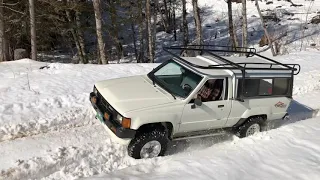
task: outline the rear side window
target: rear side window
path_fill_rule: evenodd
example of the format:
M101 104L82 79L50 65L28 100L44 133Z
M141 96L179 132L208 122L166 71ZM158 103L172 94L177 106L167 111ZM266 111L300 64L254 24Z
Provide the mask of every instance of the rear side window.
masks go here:
M259 84L259 94L257 95L263 96L268 95L272 95L272 84L273 80L271 79L260 79Z
M244 97L268 96L279 95L290 95L290 78L275 78L271 79L245 79ZM241 93L242 89L242 79L238 79L238 98Z
M248 97L257 96L259 91L259 83L260 79L246 79L245 82L245 87L244 92L243 92L245 97ZM241 78L238 82L238 94L240 94L242 89L242 80Z
M273 93L275 95L286 95L290 93L289 91L290 85L290 79L288 78L276 78L275 80L274 78L274 82Z

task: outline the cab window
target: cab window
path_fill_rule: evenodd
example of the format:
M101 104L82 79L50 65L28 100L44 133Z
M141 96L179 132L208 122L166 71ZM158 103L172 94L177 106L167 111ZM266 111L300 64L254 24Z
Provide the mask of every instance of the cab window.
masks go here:
M197 94L197 98L201 99L202 102L206 102L223 100L224 98L224 79L209 79L202 87L198 92Z

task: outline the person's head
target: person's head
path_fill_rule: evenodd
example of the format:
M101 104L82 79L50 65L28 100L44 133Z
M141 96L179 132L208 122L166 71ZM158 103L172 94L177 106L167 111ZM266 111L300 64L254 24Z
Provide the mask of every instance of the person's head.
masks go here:
M215 84L216 80L217 79L210 79L207 81L210 86L213 86Z
M218 96L220 95L220 88L216 87L215 87L212 92L212 98L215 100L219 98Z
M219 79L215 82L215 83L212 89L213 89L212 94L212 98L215 100L219 99L220 97L223 85L223 80Z

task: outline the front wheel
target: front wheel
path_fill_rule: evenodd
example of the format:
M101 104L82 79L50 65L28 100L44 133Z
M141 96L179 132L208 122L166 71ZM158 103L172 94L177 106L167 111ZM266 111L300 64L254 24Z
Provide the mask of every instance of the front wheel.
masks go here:
M144 132L137 134L137 136L133 139L131 141L128 146L128 155L136 159L138 159L151 158L159 156L163 156L167 148L169 140L165 132L159 129L155 129L155 130L148 132Z

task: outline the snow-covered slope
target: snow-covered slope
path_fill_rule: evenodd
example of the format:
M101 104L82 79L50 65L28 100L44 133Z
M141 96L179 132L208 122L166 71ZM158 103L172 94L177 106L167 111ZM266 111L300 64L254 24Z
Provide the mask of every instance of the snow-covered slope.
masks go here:
M12 62L5 62L0 64L0 102L0 179L37 179L52 175L52 179L67 179L92 175L95 173L108 172L130 163L126 163L126 152L118 145L112 143L104 129L97 123L91 110L91 105L88 100L88 95L92 91L94 82L105 79L115 78L146 73L158 64L128 64L99 66L95 65L47 64L25 59Z
M238 139L234 137L230 137L227 141L211 146L210 138L203 144L196 142L191 146L197 146L190 150L171 156L133 166L105 175L89 178L93 180L100 179L131 179L172 179L191 180L195 179L200 180L214 179L219 180L225 179L266 180L270 179L277 180L289 179L306 180L315 180L320 178L320 139L319 135L320 125L320 118L316 118L300 122L256 135L252 137L243 139Z
M65 179L65 180L82 178L97 179L248 179L304 179L313 180L320 179L320 118L318 113L320 106L320 54L317 50L320 43L319 34L320 30L319 25L308 24L306 31L303 24L320 11L320 3L316 1L292 0L297 4L302 4L302 7L291 7L287 1L275 1L267 6L265 2L259 1L262 9L273 9L279 6L283 9L296 13L293 20L283 17L279 27L284 25L288 34L286 41L287 45L283 50L284 55L274 58L285 63L299 63L302 68L301 73L295 77L294 90L294 100L289 109L292 120L286 123L276 122L270 125L270 130L248 138L240 139L231 135L226 135L188 141L172 142L166 157L143 160L136 160L127 156L125 147L113 142L103 128L94 117L88 98L95 82L99 80L129 76L147 73L159 64L131 64L85 65L61 64L57 63L47 64L26 59L17 61L0 63L0 179ZM226 4L224 0L211 1L207 0L198 0L203 10L203 21L205 42L215 44L224 43L228 36L227 29L227 23ZM253 2L248 2L248 12L250 37L254 42L258 42L262 32L255 7ZM234 5L235 22L239 22L241 5ZM164 42L171 36L160 32L157 36L157 41ZM239 37L241 36L240 26L236 23ZM167 57L159 51L158 56L162 58ZM310 47L310 43L316 43L316 47ZM191 33L194 26L190 23ZM271 56L269 52L265 52L267 56Z
M25 59L13 62L0 63L1 92L0 117L0 179L74 179L99 175L106 179L118 178L147 179L151 178L156 179L239 179L257 179L271 178L276 179L290 178L297 179L315 179L320 176L319 137L320 127L319 118L315 118L320 104L320 65L318 61L320 54L316 52L301 52L276 58L282 62L299 63L302 67L301 73L295 78L294 93L294 102L289 109L294 118L286 124L276 123L268 131L249 138L239 139L231 135L227 135L210 138L176 142L170 146L167 156L144 160L135 160L127 156L125 147L112 142L108 135L92 113L88 99L88 95L94 83L99 80L146 73L159 64L129 64L95 65L47 64Z

